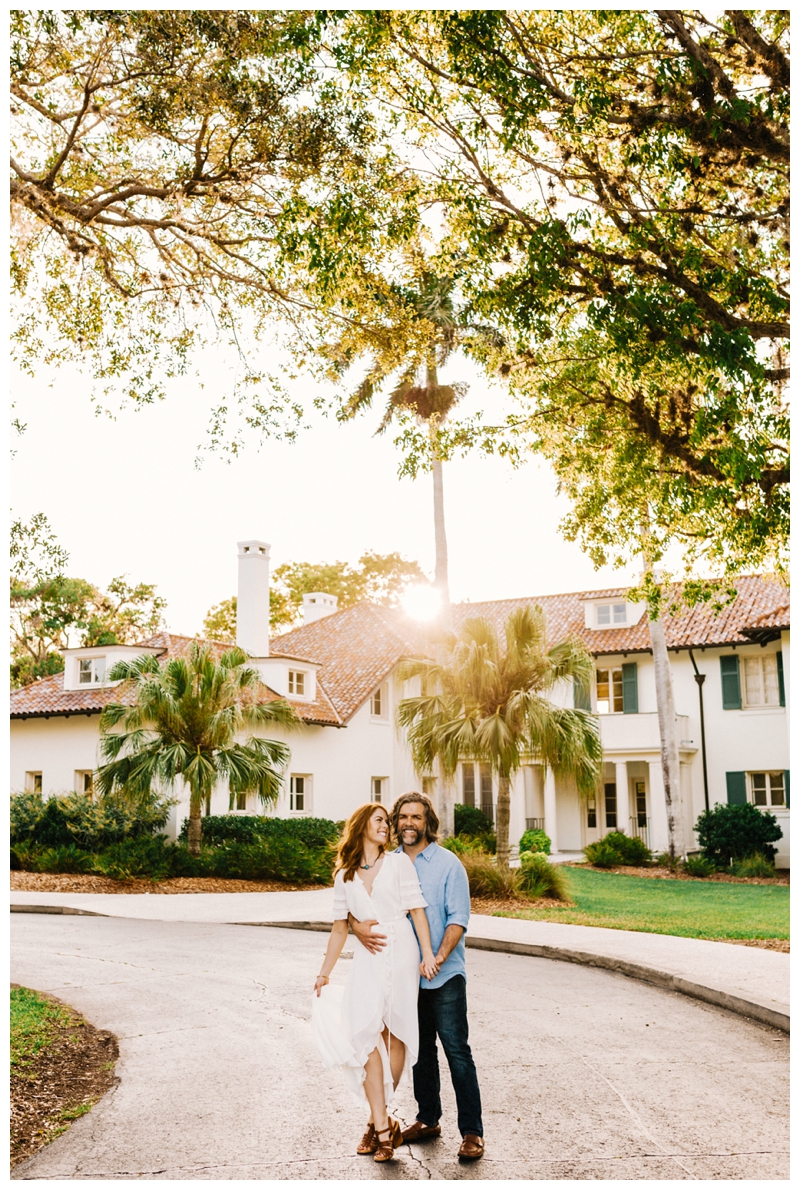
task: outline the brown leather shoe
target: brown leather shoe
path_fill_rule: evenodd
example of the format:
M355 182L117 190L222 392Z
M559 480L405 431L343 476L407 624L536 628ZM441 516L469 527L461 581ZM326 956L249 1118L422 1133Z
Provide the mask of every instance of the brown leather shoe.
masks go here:
M415 1121L411 1126L402 1132L402 1139L403 1143L415 1143L440 1137L441 1133L441 1128L438 1124L433 1126L429 1126L420 1121Z
M402 1144L402 1134L398 1122L389 1117L387 1129L375 1129L376 1147L373 1157L374 1162L381 1163L392 1160L394 1156L394 1150Z
M370 1155L374 1154L378 1147L378 1141L373 1124L369 1123L362 1139L357 1148L357 1154L362 1155Z
M461 1146L458 1152L458 1158L465 1160L476 1160L480 1158L484 1155L484 1142L483 1138L474 1134L466 1134L463 1138Z

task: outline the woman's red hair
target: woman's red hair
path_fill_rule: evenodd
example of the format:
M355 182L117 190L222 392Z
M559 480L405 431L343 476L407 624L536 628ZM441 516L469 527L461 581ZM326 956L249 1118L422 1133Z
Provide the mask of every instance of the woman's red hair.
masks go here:
M363 856L363 838L368 822L377 808L385 811L388 823L388 814L380 803L366 803L356 809L346 821L341 839L338 846L336 866L336 871L343 871L345 882L352 881Z

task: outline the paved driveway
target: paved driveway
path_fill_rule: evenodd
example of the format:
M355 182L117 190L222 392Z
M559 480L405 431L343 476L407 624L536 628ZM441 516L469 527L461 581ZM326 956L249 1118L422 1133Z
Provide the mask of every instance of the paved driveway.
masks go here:
M788 1037L713 1007L604 971L518 955L468 951L472 1039L484 1100L487 1156L475 1165L458 1165L453 1093L447 1085L442 1141L399 1150L397 1161L382 1167L353 1153L365 1121L336 1073L323 1070L311 1040L309 986L320 964L325 935L231 925L15 914L12 918L12 981L58 995L120 1038L119 1085L57 1141L17 1169L15 1178L192 1180L315 1179L369 1180L480 1179L786 1179L788 1175ZM403 1090L398 1115L408 1123L415 1117L412 1097ZM334 977L344 981L348 964L342 960Z

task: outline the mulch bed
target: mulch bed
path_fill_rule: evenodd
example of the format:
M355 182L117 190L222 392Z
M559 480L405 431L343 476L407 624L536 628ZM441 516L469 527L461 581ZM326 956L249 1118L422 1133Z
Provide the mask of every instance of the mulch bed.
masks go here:
M574 902L545 897L536 899L524 898L514 898L504 899L471 897L471 913L476 914L492 915L499 912L512 912L535 909L572 908L576 907Z
M87 1023L73 1008L47 993L36 993L69 1012L69 1021L55 1024L56 1034L54 1040L32 1057L23 1069L13 1069L11 1076L11 1169L32 1156L68 1128L72 1120L82 1115L115 1084L114 1064L118 1057L117 1037Z
M707 877L694 877L680 871L674 873L665 867L655 866L649 867L620 866L608 868L601 868L588 864L576 864L566 863L564 867L574 867L586 870L599 871L631 876L671 880L689 880L700 881L704 883L723 882L754 885L790 885L790 874L788 869L780 869L774 877L740 877L719 872Z
M67 874L50 874L19 871L10 871L11 891L134 894L148 893L166 895L180 893L228 893L290 891L325 888L323 884L301 885L275 881L254 881L219 879L211 877L193 878L172 878L159 883L141 879L119 881L97 875Z

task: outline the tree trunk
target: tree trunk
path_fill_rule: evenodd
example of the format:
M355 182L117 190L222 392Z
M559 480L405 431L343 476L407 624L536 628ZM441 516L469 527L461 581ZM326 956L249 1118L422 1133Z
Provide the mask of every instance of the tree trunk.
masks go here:
M189 853L196 856L200 855L200 849L202 833L202 822L201 817L202 799L200 793L193 792L190 797L190 808L188 828L188 849Z
M496 852L498 865L508 870L510 853L509 836L510 808L510 782L509 777L501 774L498 780L498 789L496 811L496 831L497 845Z
M441 837L448 838L455 834L454 817L454 808L456 796L455 782L452 776L445 776L442 772L441 766L439 766L439 773L441 794L440 801L440 817Z
M650 638L654 661L657 705L661 744L661 757L670 855L673 860L685 857L684 829L680 781L680 763L674 697L671 671L666 644L663 621L660 616L657 620L649 620Z
M434 584L440 596L441 606L439 621L446 631L452 631L452 613L449 588L448 561L443 492L443 470L436 443L436 433L439 419L433 415L428 421L433 479L435 547L435 571ZM429 386L438 386L437 369L430 366L427 370L427 382Z

